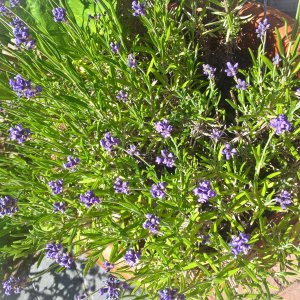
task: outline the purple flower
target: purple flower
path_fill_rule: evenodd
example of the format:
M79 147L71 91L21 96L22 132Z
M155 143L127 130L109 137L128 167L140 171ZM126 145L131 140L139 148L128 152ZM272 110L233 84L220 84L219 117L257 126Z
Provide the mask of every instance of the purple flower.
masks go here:
M26 80L19 74L14 77L14 78L9 80L9 84L19 97L25 97L29 99L35 96L42 91L42 87L40 86L36 86L36 88L32 88L30 80Z
M228 143L226 143L224 149L223 148L222 153L224 156L225 154L226 160L230 160L230 158L235 156L237 152L238 151L234 148L231 148L231 145Z
M67 163L63 163L63 167L66 168L70 168L74 169L74 168L80 161L80 159L76 157L74 158L73 159L71 155L70 154L67 158Z
M300 97L300 88L298 88L295 93L296 96Z
M100 145L106 150L110 152L112 151L113 147L118 145L120 144L120 140L118 138L112 137L110 132L107 132L104 137L104 138L100 140Z
M141 3L138 1L133 1L132 4L132 9L134 10L133 15L134 16L145 16L145 3Z
M8 0L10 1L10 5L11 7L15 7L19 5L20 4L20 0Z
M139 151L138 150L136 145L131 144L127 150L127 153L132 156L135 155L140 155Z
M53 212L59 212L64 213L66 210L66 203L60 202L57 202L53 203Z
M149 229L152 234L157 234L159 229L160 220L161 219L152 214L146 214L146 216L147 220L143 223L143 228L145 229Z
M193 190L194 195L198 197L198 199L197 201L201 203L205 203L211 198L216 197L217 194L216 194L215 190L212 189L210 181L206 180L201 182L197 185L199 186L194 189Z
M173 154L174 153L169 152L169 154L166 150L162 150L161 153L162 157L158 157L156 158L156 162L157 164L161 164L161 163L165 165L170 168L174 166L175 162L175 158Z
M65 9L61 7L57 7L52 10L53 17L55 22L66 22L66 11Z
M0 2L0 13L4 16L8 16L6 17L10 16L10 12L8 8L3 5L5 4Z
M75 300L85 300L88 296L88 294L86 293L82 293L84 294L77 295Z
M99 289L100 296L101 295L107 294L105 299L116 300L120 299L120 295L122 287L124 289L128 288L126 283L121 281L115 277L111 275L110 275L106 281L106 286Z
M2 282L2 286L4 290L5 295L9 296L10 295L15 294L19 294L21 291L22 287L25 283L25 281L20 279L19 277L15 277L11 276L8 280Z
M71 255L67 253L64 252L60 254L56 260L56 261L59 265L68 269L70 269L72 266L74 262L74 261Z
M185 298L185 296L183 294L179 294L177 289L166 288L166 289L158 291L159 296L159 300L184 300Z
M20 144L22 144L27 139L30 134L31 133L29 128L23 128L23 125L21 124L19 124L14 127L12 127L9 129L10 137L11 140L15 140Z
M155 128L158 133L162 133L161 134L164 138L168 138L171 137L172 126L169 124L168 120L164 119L165 120L159 121L156 123L155 124Z
M114 268L114 264L111 263L106 260L105 260L103 264L103 266L106 270L106 272L110 272L110 270Z
M125 255L124 258L127 264L131 267L135 266L138 262L141 256L140 252L135 252L132 248L128 250Z
M93 205L101 202L101 199L95 196L93 189L88 191L84 193L86 194L80 194L80 201L85 204L85 205L87 209Z
M62 250L62 245L60 244L50 243L46 245L46 257L48 257L48 258L56 260L60 254L60 253Z
M236 257L239 253L243 252L246 255L251 247L248 243L250 238L250 234L239 233L239 236L237 236L233 237L231 242L229 244L231 247L231 251Z
M113 188L114 188L116 193L128 194L129 192L129 182L125 182L121 180L123 179L117 178L114 183Z
M275 65L276 67L276 65L280 65L279 64L281 60L281 59L278 53L273 57L272 61L274 66Z
M52 191L53 195L56 195L62 193L63 189L63 185L64 181L63 179L59 179L55 180L48 182L48 184Z
M266 31L270 28L270 24L269 24L267 19L266 18L262 21L264 22L259 22L258 27L256 30L257 36L259 38L263 38L266 33Z
M236 88L242 90L246 90L249 86L249 84L245 81L238 78L237 81L237 83Z
M55 260L58 264L64 267L70 269L74 261L70 254L67 254L65 250L63 250L63 248L61 244L56 244L52 242L46 245L46 256L51 259Z
M116 96L116 98L120 100L125 103L128 98L128 93L127 93L122 90L120 90Z
M127 64L128 66L134 69L137 67L137 62L133 54L132 53L128 55Z
M292 126L291 125L288 121L286 116L282 114L279 114L277 117L270 120L270 126L276 130L275 133L278 135L282 134L284 130L285 131L290 131Z
M110 45L112 53L116 54L120 54L120 41L115 44L114 42L109 43L111 44Z
M8 195L6 196L0 197L0 216L2 219L5 215L10 216L18 211L18 209L17 205L18 199L12 197Z
M165 195L166 183L164 182L160 182L157 184L153 184L151 189L150 192L153 198L161 198L161 199L165 197L166 193Z
M288 191L284 190L279 194L279 196L274 199L277 203L279 203L282 209L284 210L289 206L293 204L292 197L291 199L291 195Z
M226 65L227 65L227 69L225 69L225 73L226 72L228 77L233 77L237 75L238 69L238 63L235 63L234 65L229 62L227 62Z
M215 141L216 142L218 141L223 134L223 131L218 130L214 129L213 129L211 133L211 139Z
M203 64L203 74L208 76L209 79L213 79L215 76L214 74L216 70L217 69L212 67L208 64Z

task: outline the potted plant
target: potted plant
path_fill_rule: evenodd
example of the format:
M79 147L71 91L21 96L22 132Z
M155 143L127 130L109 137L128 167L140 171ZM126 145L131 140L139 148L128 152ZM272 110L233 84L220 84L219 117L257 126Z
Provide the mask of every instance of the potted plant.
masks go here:
M130 2L129 8L119 11L118 1L104 0L93 3L94 11L79 21L67 1L54 1L44 5L50 23L40 23L13 1L1 4L4 51L1 56L1 92L3 97L1 131L10 148L1 154L1 223L10 233L24 225L26 230L4 248L8 256L25 257L32 253L46 256L56 262L59 270L74 267L74 261L82 255L88 256L84 273L98 261L111 273L106 283L98 292L110 299L118 299L123 292L133 294L140 288L140 294L135 299L196 299L209 297L235 299L255 294L271 300L267 279L272 273L271 266L280 261L283 270L276 277L284 276L289 263L285 261L290 253L299 254L293 243L297 234L289 228L291 221L298 217L299 143L299 82L296 75L300 67L298 57L299 38L292 42L288 53L279 47L279 55L268 57L266 41L274 28L264 18L252 32L259 44L249 52L238 46L241 25L248 20L240 15L244 1L203 1L202 6L196 1L180 1L176 7L170 1ZM3 287L6 294L18 292L31 280L14 275L3 279ZM280 214L284 217L270 226L268 222ZM135 290L127 291L127 284L133 284ZM125 24L139 24L134 29Z

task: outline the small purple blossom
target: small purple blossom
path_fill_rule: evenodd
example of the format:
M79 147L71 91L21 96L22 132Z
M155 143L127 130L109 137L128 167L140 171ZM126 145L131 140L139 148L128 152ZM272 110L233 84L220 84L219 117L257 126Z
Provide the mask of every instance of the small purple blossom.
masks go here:
M141 154L139 152L136 145L132 144L131 144L127 150L127 153L132 156L137 155L137 156Z
M157 184L153 184L151 189L150 192L153 198L165 198L166 193L165 195L166 183L164 182L160 182Z
M172 168L174 166L175 162L175 158L173 154L173 153L165 151L167 150L162 150L161 153L162 157L156 157L156 163L159 164L163 164L170 168Z
M112 136L110 132L106 132L104 138L100 140L100 144L103 148L109 152L111 152L112 151L114 146L118 146L120 144L120 140L119 139Z
M11 8L12 7L16 7L20 4L20 0L9 0Z
M213 79L215 76L214 74L216 70L217 69L212 67L208 64L203 64L203 74L208 76L209 79Z
M61 7L57 7L52 10L53 18L55 22L66 22L66 11L65 9Z
M56 260L60 254L60 253L62 250L62 245L60 244L56 244L52 242L52 243L47 244L46 247L46 257L48 257L48 258Z
M123 90L121 90L117 93L116 98L118 99L125 103L127 101L128 97L128 93Z
M194 189L193 190L194 195L198 197L198 202L202 203L202 204L207 202L211 198L216 197L217 193L212 189L210 181L206 180L201 182L200 182L198 186Z
M279 203L282 209L284 210L289 206L293 204L293 203L290 192L283 190L279 195L279 196L274 199L277 203Z
M103 264L103 268L105 268L106 272L110 272L110 270L114 268L114 264L110 263L109 261L105 260Z
M84 193L86 194L80 194L80 201L85 204L85 205L87 209L91 207L93 205L101 202L101 199L95 196L93 189L88 191Z
M269 25L268 20L266 17L262 22L260 21L258 25L258 28L256 29L257 37L260 38L264 37L266 33L266 32L270 27L270 23Z
M71 255L65 252L64 252L59 255L59 256L56 260L56 261L59 265L68 269L70 269L72 266L74 262L74 261Z
M88 294L86 293L82 293L84 294L77 295L75 300L85 300L88 296Z
M141 3L138 1L133 1L132 4L132 9L134 10L133 15L134 16L145 16L146 12L145 11L145 3Z
M2 4L0 1L0 15L1 13L4 17L5 16L9 17L11 13L10 13L9 9L5 6L4 5L4 1Z
M223 131L217 130L218 129L213 129L211 133L211 139L216 142L219 140L221 139L219 138L223 135Z
M236 88L242 90L246 90L249 86L249 84L244 80L242 80L238 78L237 81L237 83Z
M278 135L282 134L284 130L285 131L290 131L292 127L292 126L288 121L286 116L282 114L279 114L277 117L270 120L270 126L275 129L275 133Z
M74 159L70 154L67 158L67 163L63 163L63 167L66 168L70 168L74 169L75 166L78 165L79 161L80 163L80 159L78 157L74 157Z
M23 125L21 124L19 124L14 127L12 127L9 129L10 137L11 140L15 140L20 144L21 144L25 141L26 141L30 134L31 133L29 128L23 128Z
M110 44L111 50L113 54L120 54L120 41L116 43L112 42Z
M165 138L167 138L171 137L172 126L170 125L168 120L164 119L165 120L159 121L156 123L155 124L155 130L159 133Z
M184 300L185 298L186 297L182 294L178 293L178 290L176 289L166 288L166 289L158 291L159 296L159 300Z
M26 282L18 277L11 276L9 279L2 282L2 286L4 290L4 294L8 296L12 295L13 294L18 294L21 292L22 288L25 283Z
M127 64L128 66L134 69L137 68L137 62L133 54L132 53L128 55Z
M236 257L239 253L243 252L245 254L247 254L251 247L248 243L250 238L250 234L239 233L239 236L237 236L233 237L231 242L229 244L231 247L231 251Z
M147 220L143 223L143 228L145 229L149 229L152 234L157 234L159 229L160 220L161 219L156 216L152 214L146 214L146 216Z
M53 212L59 212L63 213L65 212L67 207L66 208L66 203L60 202L57 202L53 203Z
M17 205L18 199L12 197L8 195L6 196L4 196L0 197L0 217L2 218L7 215L7 216L11 216L18 211L18 209Z
M225 69L225 73L226 72L228 77L233 77L237 75L238 69L238 63L235 63L234 65L229 62L227 62L226 65L227 65L227 69Z
M56 195L62 193L63 189L63 185L64 181L63 179L59 179L55 180L48 182L48 186L51 188L53 195Z
M107 294L105 299L116 300L120 299L121 290L123 289L127 289L128 287L128 286L125 281L124 283L115 277L111 275L110 275L106 281L106 286L99 289L100 296L101 295Z
M230 160L230 158L235 156L237 154L237 150L235 148L231 148L231 145L228 143L226 143L224 149L222 150L222 154L225 155L226 159L226 160Z
M272 59L273 65L277 66L277 64L278 66L281 61L281 59L278 53L276 54L275 55Z
M129 194L129 182L122 181L122 179L120 178L116 178L116 179L114 183L113 187L116 193Z
M63 248L61 244L57 244L52 242L46 245L46 257L47 257L56 261L59 265L64 267L68 269L70 269L74 262L74 261L71 255L67 253L66 252Z
M15 91L18 96L18 97L22 97L31 98L42 92L42 87L40 86L36 86L34 89L31 85L31 81L30 80L26 80L19 74L14 77L14 78L9 80L9 84L13 90L14 91Z
M124 258L127 264L131 267L135 266L138 262L141 256L140 252L135 252L132 248L128 250L125 255Z
M295 95L298 97L300 97L300 88L296 89Z

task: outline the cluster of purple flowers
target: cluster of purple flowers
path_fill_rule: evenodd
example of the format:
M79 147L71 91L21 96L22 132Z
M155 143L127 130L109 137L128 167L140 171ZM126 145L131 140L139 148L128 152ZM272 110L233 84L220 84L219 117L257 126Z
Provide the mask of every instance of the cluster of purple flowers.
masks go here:
M135 266L138 262L141 256L141 253L139 251L135 252L132 248L128 250L125 254L124 258L127 264L131 267Z
M5 295L9 296L13 294L18 294L21 292L22 288L25 283L26 282L18 277L14 277L12 276L7 280L2 282L2 286L4 290Z
M19 17L15 17L17 18L13 18L12 22L9 24L12 26L14 38L15 38L15 42L17 46L21 46L23 44L26 48L27 50L32 49L35 45L35 41L31 39L29 33L29 29L25 24L25 23L21 21Z
M146 216L147 220L143 223L143 228L145 229L149 229L152 234L157 234L159 229L160 220L161 219L156 216L152 214L146 214Z
M268 23L268 19L265 18L262 22L259 22L258 27L256 30L257 36L259 38L261 38L265 36L266 32L270 27L270 24Z
M116 43L112 42L110 44L111 49L112 53L116 54L120 54L120 41Z
M114 146L118 146L120 144L120 140L119 139L112 136L110 132L106 132L104 138L100 140L100 145L106 150L110 152L112 151Z
M132 4L132 9L134 10L133 15L134 16L145 16L146 12L145 11L145 3L141 3L138 1L133 1Z
M185 298L186 297L182 294L178 293L178 290L176 289L167 288L163 290L161 290L158 292L159 296L159 300L184 300Z
M129 54L127 60L127 64L129 67L134 69L137 68L137 62L133 54L131 54L133 53Z
M231 247L231 251L236 257L239 253L243 252L246 255L251 247L248 243L250 238L250 234L239 233L239 236L235 236L229 244Z
M116 178L115 182L114 183L113 187L116 193L128 194L129 192L129 182L122 181L122 179L120 178Z
M18 209L17 205L18 199L12 197L8 195L7 196L1 197L0 198L0 217L2 218L6 215L11 216L18 211Z
M216 70L217 69L212 67L208 64L203 64L203 74L208 76L209 79L213 79L215 76L214 74Z
M110 263L109 261L105 260L103 264L103 268L104 267L106 272L110 272L110 270L114 268L114 264Z
M249 86L249 84L244 80L242 80L238 78L237 81L237 83L236 88L242 90L246 90Z
M168 120L164 119L165 120L159 121L156 123L155 124L155 128L158 133L162 133L161 134L164 138L168 138L171 137L172 126L170 125Z
M31 85L31 81L30 80L26 80L19 74L14 77L14 78L9 80L9 84L11 88L15 91L18 96L21 97L31 98L42 92L42 87L40 86L36 86L34 89Z
M66 11L65 9L61 7L57 7L52 10L53 17L55 22L66 22Z
M127 153L132 156L134 155L138 155L140 154L138 150L136 145L132 144L131 144L127 150Z
M285 210L288 206L292 205L293 202L291 196L290 192L289 192L285 190L283 190L279 195L279 196L274 199L276 202L280 204L281 208Z
M78 157L72 158L72 157L70 154L67 158L67 163L63 163L63 167L66 168L70 168L74 169L75 166L78 165L79 161L80 163L80 159Z
M270 126L275 129L275 133L278 135L282 134L285 131L290 131L292 127L290 123L288 121L286 116L282 114L281 114L276 117L278 118L274 118L270 120Z
M12 7L16 7L20 4L20 0L9 0L11 8Z
M212 189L210 181L206 180L201 182L200 182L198 186L194 189L193 190L194 195L198 197L198 199L197 201L201 203L206 203L211 198L216 197L217 194L216 194L215 190Z
M123 90L121 90L117 93L116 98L118 99L125 103L127 101L128 97L128 93Z
M164 198L166 194L165 195L166 183L164 182L160 182L157 184L153 184L151 189L150 192L153 198Z
M80 194L80 201L85 204L85 205L87 209L91 207L93 205L101 202L101 199L95 196L93 189L88 191L84 193L86 194Z
M225 71L228 77L233 77L237 75L238 69L238 63L235 63L234 65L229 62L227 62L226 65L227 65L227 69L225 69Z
M230 160L230 158L235 156L237 152L237 151L234 147L233 149L229 143L226 143L224 149L222 150L222 154L225 155L226 160Z
M128 289L128 285L124 282L121 281L115 277L111 275L110 275L106 281L106 286L102 288L101 287L99 291L100 295L108 294L106 295L106 299L115 300L121 299L120 298L120 296L122 289Z
M53 195L56 195L62 193L63 189L63 185L64 181L63 179L59 179L55 180L48 182L48 186L51 188Z
M173 153L165 151L167 150L162 150L161 153L162 157L156 157L155 163L156 162L158 164L163 164L170 168L174 166L175 162L175 158L173 154Z
M223 131L215 129L213 129L211 133L211 139L216 142L217 142L223 134Z
M53 212L59 212L64 213L66 211L67 207L66 208L66 203L60 202L57 202L53 203Z
M71 255L66 252L66 250L64 250L61 244L50 243L46 245L46 256L51 259L55 260L59 265L64 267L68 269L70 269L74 261Z
M21 124L19 124L14 127L12 127L9 129L10 137L11 140L15 140L20 144L22 144L27 139L31 132L29 128L23 128L23 125Z

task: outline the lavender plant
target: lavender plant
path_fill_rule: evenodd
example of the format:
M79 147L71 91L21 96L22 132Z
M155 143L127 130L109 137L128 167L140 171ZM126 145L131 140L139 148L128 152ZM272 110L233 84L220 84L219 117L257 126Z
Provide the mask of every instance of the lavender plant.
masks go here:
M272 299L267 279L270 275L283 282L287 273L299 271L289 255L299 258L300 250L297 244L298 232L291 227L299 218L299 95L299 37L290 43L287 54L281 44L275 57L265 52L266 35L274 30L265 18L253 34L261 43L259 48L250 50L248 65L230 51L220 58L214 51L207 60L208 47L220 41L231 48L240 28L237 12L243 1L226 1L225 11L218 13L219 1L208 1L210 9L196 7L198 1L180 1L176 6L169 0L129 1L128 7L122 2L114 0L94 1L92 13L87 11L83 21L75 16L71 5L77 1L49 1L46 12L49 23L37 22L25 8L25 1L1 1L1 27L6 37L0 59L1 122L0 195L0 226L3 236L19 236L14 240L8 239L1 247L0 259L26 257L31 254L52 259L58 269L75 268L74 262L82 255L88 256L84 274L100 259L111 274L99 293L110 299L119 299L126 293L141 292L135 299L198 299L210 296L220 299L243 299L251 295ZM8 274L3 280L4 293L18 292L35 278L22 280L13 274ZM271 267L280 262L280 272L274 274ZM113 249L108 257L103 257L107 248Z

